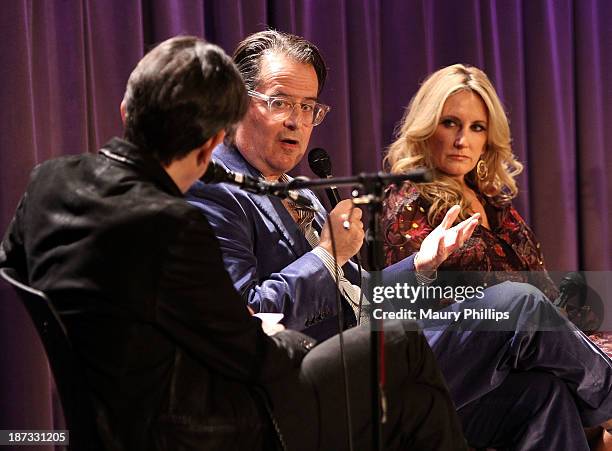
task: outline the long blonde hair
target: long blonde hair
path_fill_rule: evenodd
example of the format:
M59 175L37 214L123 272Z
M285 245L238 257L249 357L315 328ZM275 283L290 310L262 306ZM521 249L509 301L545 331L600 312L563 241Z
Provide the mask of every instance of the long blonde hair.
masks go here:
M517 161L512 151L509 125L507 117L497 93L485 73L476 67L455 64L436 71L427 78L410 102L401 122L396 130L396 139L391 145L385 158L385 166L392 172L403 172L411 169L423 167L432 169L434 173L434 182L415 185L416 190L432 205L427 218L432 226L448 208L455 204L460 204L461 208L460 218L464 219L469 216L469 205L463 195L459 182L437 170L433 165L429 145L429 139L434 133L439 122L445 102L452 95L463 90L471 91L479 95L488 110L488 136L485 151L482 157L487 169L487 176L482 180L476 176L475 169L466 175L466 181L497 205L507 203L517 195L517 188L515 178L523 169L522 164Z

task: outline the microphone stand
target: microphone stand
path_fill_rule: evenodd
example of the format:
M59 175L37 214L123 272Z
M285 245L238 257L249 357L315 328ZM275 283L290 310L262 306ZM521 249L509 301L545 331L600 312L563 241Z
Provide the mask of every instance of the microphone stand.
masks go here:
M386 422L387 399L385 394L386 370L384 356L384 325L382 319L376 319L372 317L370 321L370 344L371 352L370 361L371 381L372 429L372 449L378 451L383 450L382 437L382 424ZM363 185L363 190L369 194L368 204L369 216L369 227L366 235L367 253L369 267L372 272L372 286L381 286L381 272L384 267L382 230L380 225L382 214L382 204L385 185L381 180L372 179Z
M362 173L353 177L337 177L315 180L311 180L304 177L298 177L287 183L270 184L273 195L275 190L283 191L307 188L326 188L332 186L360 186L363 192L361 196L352 200L356 204L368 205L370 221L366 236L369 270L373 271L372 286L378 286L381 282L381 272L384 266L383 249L383 236L380 224L383 196L385 187L391 184L400 184L407 180L415 182L427 182L431 176L428 170L416 170L410 172L395 174L388 174L380 172L371 174ZM370 382L371 392L372 418L372 449L376 451L382 451L382 424L386 422L387 402L384 389L386 380L384 348L384 320L371 318L370 325L370 342L371 354L370 358L371 378Z

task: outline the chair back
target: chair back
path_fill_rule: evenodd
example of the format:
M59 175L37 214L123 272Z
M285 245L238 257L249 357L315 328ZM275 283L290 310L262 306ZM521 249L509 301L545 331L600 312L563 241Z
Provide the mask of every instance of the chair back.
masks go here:
M69 441L68 450L75 451L98 449L94 413L89 392L84 379L84 371L80 365L68 336L66 329L57 311L50 300L43 292L28 286L13 268L0 268L0 277L11 285L24 305L42 341L59 394L69 435Z

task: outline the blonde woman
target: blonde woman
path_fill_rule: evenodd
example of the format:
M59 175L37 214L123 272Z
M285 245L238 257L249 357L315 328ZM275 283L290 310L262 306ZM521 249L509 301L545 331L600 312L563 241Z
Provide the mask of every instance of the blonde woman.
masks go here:
M432 168L435 174L433 182L419 185L406 185L388 194L385 213L386 257L388 265L417 251L422 241L440 221L446 211L457 203L461 208L460 217L464 218L475 212L480 213L481 226L477 228L466 246L452 254L440 265L440 269L480 271L510 271L514 280L529 282L541 289L551 300L558 296L558 290L545 271L543 255L534 234L510 203L517 193L515 177L523 169L512 153L508 120L494 88L484 72L474 67L455 65L439 70L427 79L411 102L399 130L399 136L390 148L386 160L392 172L399 172L419 167ZM500 273L490 273L486 282L490 285Z
M425 324L425 334L446 379L464 426L466 437L473 446L518 449L589 449L582 426L590 426L599 441L612 439L597 425L609 426L606 422L612 415L611 383L612 361L566 321L559 321L561 328L551 333L524 329L521 325L544 317L555 318L560 315L547 298L557 298L558 290L546 272L540 246L532 232L510 202L518 194L515 177L523 169L512 153L508 120L495 89L485 74L478 68L457 64L439 70L426 79L410 103L386 158L386 163L393 173L422 167L429 168L434 172L433 182L416 185L408 183L387 193L383 223L386 263L390 265L415 252L415 264L419 263L422 244L454 205L460 205L459 219L465 219L479 212L480 224L462 247L432 262L424 271L448 270L461 271L466 280L488 286L484 299L472 299L461 304L446 300L437 306L458 312L490 308L510 313L509 326L493 332L485 321L462 322L464 332L452 331L450 327L431 329ZM437 283L443 283L444 275L439 273Z

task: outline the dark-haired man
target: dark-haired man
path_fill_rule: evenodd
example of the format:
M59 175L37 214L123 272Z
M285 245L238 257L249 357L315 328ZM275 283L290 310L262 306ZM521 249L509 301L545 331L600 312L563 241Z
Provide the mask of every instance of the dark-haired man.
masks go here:
M230 127L242 118L247 107L246 92L238 71L220 48L193 37L177 37L160 44L141 60L129 78L122 110L126 138L110 140L96 155L80 155L48 161L37 167L0 248L0 266L15 268L29 284L47 293L61 313L74 347L83 364L93 400L101 444L91 443L91 449L124 450L269 450L279 446L288 450L341 450L347 447L344 419L337 339L318 345L306 335L286 330L267 337L259 320L250 315L224 269L218 242L200 210L184 201L183 194L205 171L212 151ZM389 407L385 429L386 449L461 450L465 447L453 406L424 337L397 324L390 326L387 351L396 361L396 370L389 380ZM353 399L353 424L355 449L368 449L371 432L367 396ZM367 330L355 329L345 337L349 367L362 372L368 367ZM368 380L366 372L351 382L351 393L360 393Z

